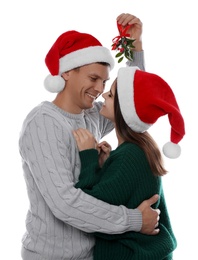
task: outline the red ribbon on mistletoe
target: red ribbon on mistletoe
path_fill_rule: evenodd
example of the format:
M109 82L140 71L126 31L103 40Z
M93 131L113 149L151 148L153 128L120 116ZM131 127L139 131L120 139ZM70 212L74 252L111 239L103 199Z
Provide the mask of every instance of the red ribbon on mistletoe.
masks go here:
M112 50L115 50L119 44L119 42L122 38L129 37L130 37L130 34L125 33L127 32L127 31L131 26L132 25L127 25L125 28L117 22L117 27L120 35L113 38L112 40L113 44L112 46Z
M128 25L125 27L124 27L117 22L117 27L120 35L113 38L112 41L113 42L112 46L112 50L117 50L118 52L115 57L118 58L118 63L120 63L123 59L125 56L128 60L132 61L133 59L133 51L132 49L136 47L132 43L136 40L134 39L130 39L130 35L131 34L127 33L128 29L133 25Z

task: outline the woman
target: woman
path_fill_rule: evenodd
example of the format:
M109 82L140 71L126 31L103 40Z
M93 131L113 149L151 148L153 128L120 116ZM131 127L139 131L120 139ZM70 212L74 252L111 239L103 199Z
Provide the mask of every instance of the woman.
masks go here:
M81 164L81 173L76 187L97 198L116 205L124 205L130 208L135 208L143 200L150 197L153 193L157 193L161 196L156 206L161 210L159 227L160 231L158 235L154 236L149 236L134 232L128 232L124 234L112 235L107 235L100 233L96 233L96 244L94 250L94 259L109 260L135 259L142 260L170 260L177 245L176 239L172 229L167 209L163 190L161 177L167 173L164 167L161 153L156 143L147 131L150 126L156 122L158 118L167 114L171 125L171 141L163 147L163 151L166 156L170 158L177 158L180 154L181 150L178 144L185 134L184 126L184 122L174 95L168 84L161 78L157 75L142 71L135 67L119 68L117 79L112 84L110 91L102 95L105 101L100 113L107 118L114 122L118 143L118 147L108 155L109 145L104 142L98 146L94 137L85 129L79 129L73 132L80 152ZM100 157L98 160L98 153L100 153Z

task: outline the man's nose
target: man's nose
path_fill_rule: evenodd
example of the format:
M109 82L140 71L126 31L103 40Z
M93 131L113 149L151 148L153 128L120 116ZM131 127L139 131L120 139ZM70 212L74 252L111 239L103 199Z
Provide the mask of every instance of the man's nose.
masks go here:
M100 93L100 94L104 92L105 85L104 84L102 81L101 81L97 82L97 84L95 86L95 90Z

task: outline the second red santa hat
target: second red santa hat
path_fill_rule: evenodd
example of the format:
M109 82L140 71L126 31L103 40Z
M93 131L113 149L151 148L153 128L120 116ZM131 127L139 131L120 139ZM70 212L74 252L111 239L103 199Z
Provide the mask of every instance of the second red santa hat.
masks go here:
M124 67L119 69L118 73L117 82L117 88L120 106L123 117L126 123L133 131L141 133L147 130L156 122L158 118L162 116L167 115L171 126L170 141L163 146L163 152L167 158L175 158L179 157L181 150L179 143L185 134L185 130L184 121L182 116L174 94L172 90L168 84L160 77L158 75L142 71L137 67Z

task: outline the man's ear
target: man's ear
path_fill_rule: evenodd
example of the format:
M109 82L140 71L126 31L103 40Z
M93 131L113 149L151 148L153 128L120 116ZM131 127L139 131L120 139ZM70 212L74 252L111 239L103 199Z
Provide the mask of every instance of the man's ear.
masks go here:
M68 72L64 72L60 75L65 79L63 80L68 80L69 78L69 71Z

